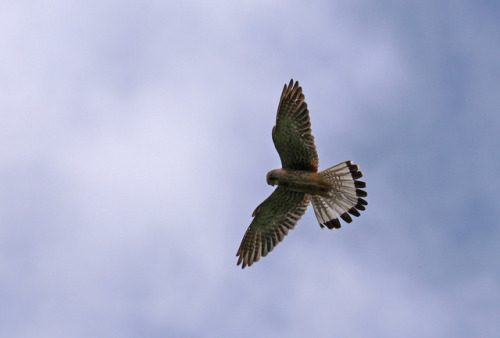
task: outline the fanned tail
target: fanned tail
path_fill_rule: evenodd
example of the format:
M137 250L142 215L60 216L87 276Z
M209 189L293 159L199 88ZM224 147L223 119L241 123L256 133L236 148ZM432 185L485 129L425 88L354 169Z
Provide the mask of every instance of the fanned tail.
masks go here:
M361 211L365 210L367 203L362 197L366 197L367 193L360 188L366 188L366 182L357 180L363 176L358 166L350 161L346 161L325 170L319 173L334 186L329 192L327 196L312 195L312 203L316 217L322 228L325 226L331 229L336 228L340 228L341 226L338 216L348 223L352 222L351 215L359 217Z

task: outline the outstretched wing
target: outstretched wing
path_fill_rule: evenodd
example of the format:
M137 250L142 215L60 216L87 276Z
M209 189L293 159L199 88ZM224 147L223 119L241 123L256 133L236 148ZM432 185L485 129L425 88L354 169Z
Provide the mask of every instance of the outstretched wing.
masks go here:
M266 256L287 235L289 230L293 229L306 210L310 200L310 195L303 193L286 190L281 187L277 187L269 197L257 207L253 214L254 218L247 230L244 236L236 255L239 256L237 266L242 263L242 268L249 266L256 262L262 257Z
M309 170L317 173L319 161L311 130L309 114L303 93L298 81L294 83L292 78L289 84L284 86L278 108L277 115L276 124L273 128L272 135L275 146L280 156L283 168L299 170Z

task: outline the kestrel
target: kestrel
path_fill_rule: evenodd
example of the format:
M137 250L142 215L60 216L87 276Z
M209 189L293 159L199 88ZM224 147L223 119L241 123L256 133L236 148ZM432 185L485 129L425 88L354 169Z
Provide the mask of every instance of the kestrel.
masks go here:
M252 215L253 219L244 236L236 255L239 256L237 265L242 264L242 268L250 266L273 250L296 224L305 212L310 201L312 203L317 220L322 228L337 229L341 227L338 216L348 223L352 222L351 215L358 217L368 203L362 198L368 195L362 188L366 187L365 182L359 181L363 174L356 165L349 161L345 161L318 173L319 160L311 131L311 125L306 102L299 83L291 80L288 86L285 84L278 107L276 123L272 130L272 138L281 160L282 168L271 170L267 175L267 184L277 187L273 193L256 208Z

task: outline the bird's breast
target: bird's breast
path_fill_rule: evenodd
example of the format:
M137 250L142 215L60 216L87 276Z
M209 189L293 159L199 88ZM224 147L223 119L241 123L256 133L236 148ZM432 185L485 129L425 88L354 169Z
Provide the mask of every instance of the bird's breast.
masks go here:
M302 192L307 193L313 195L326 195L331 187L329 183L323 179L320 174L308 171L284 169L280 178L279 179L278 185L282 187L290 190Z

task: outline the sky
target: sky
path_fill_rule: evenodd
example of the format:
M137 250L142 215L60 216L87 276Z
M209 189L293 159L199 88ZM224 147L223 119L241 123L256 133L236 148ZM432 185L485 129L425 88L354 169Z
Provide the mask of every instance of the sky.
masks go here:
M500 205L498 170L500 166L500 62L500 4L495 1L240 1L199 1L17 1L0 3L0 337L492 337L500 332ZM300 82L307 101L322 170L348 159L360 166L367 184L368 206L359 218L335 231L319 228L311 206L293 231L268 256L242 271L235 255L255 207L274 190L265 181L266 172L281 165L270 136L281 91L291 78Z

